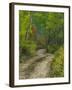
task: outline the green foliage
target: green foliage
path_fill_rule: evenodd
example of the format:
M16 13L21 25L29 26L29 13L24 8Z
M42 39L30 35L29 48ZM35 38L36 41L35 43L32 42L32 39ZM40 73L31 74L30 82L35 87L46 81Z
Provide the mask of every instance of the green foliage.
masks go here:
M22 62L27 60L31 57L35 56L37 47L36 43L34 41L26 40L24 42L23 40L21 47L19 48L20 54L20 63L22 63Z
M50 77L63 77L64 75L64 50L62 46L60 49L55 52L55 56L51 64Z
M19 45L20 55L20 59L23 55L23 57L34 56L36 51L36 49L45 48L47 49L48 53L55 53L59 48L61 46L64 44L64 14L62 13L56 12L58 13L54 12L40 12L30 11L26 11L20 10L19 13Z
M47 52L50 53L54 53L58 50L60 46L55 44L53 45L48 45L47 48Z
M64 19L63 21L64 16L63 13L55 13L49 12L48 15L48 22L46 23L48 27L48 29L52 30L55 29L59 28L60 26L64 24Z
M36 45L33 41L32 41L26 40L28 41L23 41L22 48L21 46L22 50L22 53L25 55L30 56L34 56L36 51L37 46Z

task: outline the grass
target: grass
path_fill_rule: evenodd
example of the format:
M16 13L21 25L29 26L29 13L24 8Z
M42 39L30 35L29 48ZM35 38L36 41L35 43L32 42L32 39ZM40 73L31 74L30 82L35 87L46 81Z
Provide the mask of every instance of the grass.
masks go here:
M64 51L63 47L59 47L61 48L59 49L55 52L55 56L51 64L50 77L63 77L64 75Z

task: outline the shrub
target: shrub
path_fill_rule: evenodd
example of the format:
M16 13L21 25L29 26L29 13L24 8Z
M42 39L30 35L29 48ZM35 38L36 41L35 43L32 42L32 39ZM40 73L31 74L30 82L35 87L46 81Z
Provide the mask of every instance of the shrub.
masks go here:
M27 40L28 41L24 41L22 45L22 54L30 56L34 56L35 55L37 44L36 46L35 42Z
M26 40L25 42L24 40L19 48L20 56L19 55L20 59L20 63L24 61L29 59L31 57L35 55L37 46L35 42L34 41Z
M60 49L56 51L55 56L51 64L50 77L63 77L64 75L64 50L62 46Z
M47 52L49 53L53 53L58 50L59 46L60 45L53 44L55 45L48 45L47 48Z

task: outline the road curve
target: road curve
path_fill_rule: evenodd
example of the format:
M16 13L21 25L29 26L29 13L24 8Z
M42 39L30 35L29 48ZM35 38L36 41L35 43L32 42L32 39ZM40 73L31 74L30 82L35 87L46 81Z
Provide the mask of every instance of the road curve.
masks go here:
M46 55L42 55L36 56L28 60L26 61L28 62L20 63L19 68L19 79L26 79L39 78L44 78L49 77L50 65L53 59L53 55L51 54L44 54Z

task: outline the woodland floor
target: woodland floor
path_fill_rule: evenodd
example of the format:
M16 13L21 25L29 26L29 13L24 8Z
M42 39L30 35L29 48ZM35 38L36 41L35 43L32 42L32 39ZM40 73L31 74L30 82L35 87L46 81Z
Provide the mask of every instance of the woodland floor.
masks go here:
M52 61L54 56L52 54L46 53L44 54L40 54L24 62L19 64L19 79L26 79L39 78L44 78L49 77L50 65Z

